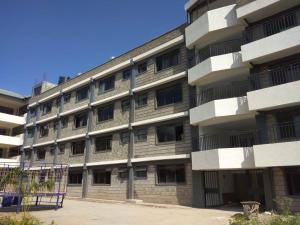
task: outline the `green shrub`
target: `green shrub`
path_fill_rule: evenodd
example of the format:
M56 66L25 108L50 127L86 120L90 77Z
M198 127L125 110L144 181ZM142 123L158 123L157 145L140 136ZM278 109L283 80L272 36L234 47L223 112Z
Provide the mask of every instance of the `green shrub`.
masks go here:
M38 219L32 216L28 215L24 216L23 216L19 219L15 217L0 217L0 225L43 225L43 223ZM55 225L53 221L50 225Z
M271 218L263 220L264 219L260 219L257 217L253 217L249 219L240 214L236 214L238 215L233 216L232 220L230 221L230 225L300 225L300 216L282 215L272 216Z

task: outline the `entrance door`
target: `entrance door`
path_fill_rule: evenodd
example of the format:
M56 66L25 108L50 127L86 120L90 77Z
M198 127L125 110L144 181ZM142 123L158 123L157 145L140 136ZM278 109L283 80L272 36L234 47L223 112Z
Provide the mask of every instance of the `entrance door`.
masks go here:
M208 207L213 207L221 205L220 199L219 188L219 179L218 172L214 171L206 171L208 172L204 172L204 182L205 200L205 206Z

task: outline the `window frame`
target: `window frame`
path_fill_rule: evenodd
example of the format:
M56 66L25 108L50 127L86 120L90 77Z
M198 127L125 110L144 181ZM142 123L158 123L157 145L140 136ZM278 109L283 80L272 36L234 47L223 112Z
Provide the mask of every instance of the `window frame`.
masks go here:
M92 173L92 185L97 186L111 186L111 181L112 181L111 177L112 175L112 171L109 169L94 169ZM103 175L104 175L104 181L103 183L95 182L95 173L99 173ZM108 181L110 182L107 182L107 176L109 172L109 177Z
M68 180L67 185L70 186L82 186L83 182L83 172L81 171L69 171L68 176ZM72 183L70 183L70 175L77 176L79 175L80 178L81 176L81 179L78 179L78 176L77 178L76 180L80 182Z
M132 68L129 68L122 71L122 78L125 82L125 80L130 80L130 78L132 75ZM128 72L128 74L125 73Z
M76 91L76 103L84 101L88 99L89 97L89 86L86 86L81 88L77 90ZM85 97L79 99L79 97L82 92L86 92L86 96L83 96Z
M99 81L98 88L98 94L102 94L113 90L115 89L116 76L114 75L113 75L103 78ZM109 89L105 89L105 88L107 84L112 85ZM102 91L102 87L103 85L103 89Z
M288 195L292 196L296 196L299 197L300 195L300 186L298 183L299 187L299 190L297 190L297 184L295 184L295 181L299 180L300 174L300 167L298 166L294 166L292 167L284 168L284 171L287 188ZM291 177L292 175L297 176L295 177ZM299 182L300 184L300 181L298 181Z
M120 143L123 145L128 144L130 140L130 133L127 131L122 131L124 132L120 132L119 136L120 134ZM126 139L125 140L127 141L124 141L124 139L125 137Z
M134 178L137 179L147 179L148 177L148 166L135 166L134 169ZM139 176L138 177L137 172L144 172L146 173L145 176Z
M181 83L176 83L176 84L164 88L158 89L155 92L155 98L156 108L158 108L173 105L178 104L183 102L183 88ZM163 103L165 104L159 104L159 99L158 95L163 93L166 96L160 97L163 99ZM180 95L175 98L175 94L173 94L174 92L178 94L181 93L180 94ZM166 99L169 98L171 96L171 100ZM179 88L179 90L177 90L175 89ZM178 93L176 92L178 91ZM170 93L171 91L171 94Z
M139 76L147 72L148 70L148 62L146 61L144 62L143 62L137 65L137 76ZM140 71L140 67L143 67L141 66L145 66L145 70L144 71Z
M95 153L104 152L112 151L112 147L113 135L108 135L104 136L100 136L95 138ZM98 144L96 143L102 142L102 140L105 146L105 149L100 149ZM110 148L108 148L106 147L110 146ZM97 140L101 139L100 140L100 141ZM110 144L108 142L109 140Z
M118 170L118 178L122 180L125 180L129 178L129 171L127 167L119 167Z
M88 116L86 112L78 114L73 115L75 116L74 117L73 129L80 129L86 127L88 122ZM77 124L76 121L78 117L83 117L80 119L84 119L81 121L79 121L80 126L77 127L76 124ZM86 125L83 125L84 124Z
M145 107L148 105L148 93L142 93L144 94L137 95L135 99L135 108L137 109ZM141 105L140 106L139 102L143 102L144 100L141 98L145 98L146 99L145 102L145 104Z
M148 129L146 128L142 128L144 129L138 129L134 132L135 138L135 143L146 142L147 142L148 136ZM144 139L139 139L137 138L142 136L143 137L144 135Z
M78 140L80 141L75 141L71 143L71 156L80 156L84 155L85 149L85 140ZM78 153L74 154L74 150L76 150L77 152L76 147L80 147L78 146L82 147L81 145L83 145L83 149L83 150Z
M156 57L155 58L155 73L159 73L160 72L174 67L179 65L181 62L181 52L180 48L175 48L177 49L170 50ZM158 62L158 60L162 60L161 65L161 69L159 69ZM172 57L177 57L176 62L175 64L173 61L175 58ZM165 64L170 64L168 65L163 65ZM169 61L169 62L167 61L168 59Z
M169 165L157 165L156 168L156 185L162 186L179 185L185 185L187 181L186 176L186 168L185 164L171 164ZM168 177L166 176L168 175L166 172L165 176L166 174L165 182L161 182L162 178L158 177L162 174L159 173L161 169L165 169L165 170L169 169L175 175L174 180L175 181L167 181ZM184 181L180 181L178 180L179 175L177 174L179 169L183 169L184 178L180 178Z
M48 137L49 133L49 128L50 130L49 122L48 124L40 125L39 130L39 137L41 138ZM46 127L47 127L47 129L43 129ZM47 133L44 133L45 132Z
M42 106L42 116L49 114L52 112L52 107L53 105L52 101L48 101L50 102L43 103Z
M68 126L69 121L69 117L67 116L63 117L61 119L61 129L67 128ZM65 120L66 123L64 123Z
M130 100L129 99L125 99L121 101L121 105L122 113L126 113L126 112L130 111ZM124 107L124 102L128 102L128 106L126 107L129 107L124 109L125 105Z
M42 161L46 159L46 149L42 148L38 148L36 151L36 160L38 161ZM43 157L40 157L40 153L43 153Z
M185 130L184 129L184 124L182 123L175 123L173 124L166 124L160 125L155 127L156 133L156 144L162 144L175 143L184 141ZM160 140L159 136L158 132L159 133L158 129L163 127L170 127L174 128L174 135L175 139L174 140L164 141L158 141ZM182 138L177 140L176 137L177 136L176 132L176 128L180 128L178 127L182 127Z
M114 103L107 105L97 108L97 122L99 123L109 121L114 119L114 107L115 109ZM104 119L101 119L101 115L98 114L101 114L101 110L103 114L104 112L105 114L105 115Z
M62 143L58 144L58 155L62 155L65 154L66 148L66 144L65 143ZM63 150L62 152L62 148L63 146Z

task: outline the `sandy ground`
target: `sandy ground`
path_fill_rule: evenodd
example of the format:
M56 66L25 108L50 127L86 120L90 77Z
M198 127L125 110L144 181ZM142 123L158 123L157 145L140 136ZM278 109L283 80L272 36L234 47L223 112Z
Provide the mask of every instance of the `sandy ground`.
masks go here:
M229 217L238 212L234 211L213 209L199 209L187 207L164 205L145 205L125 203L91 202L87 201L71 200L69 199L64 201L64 208L54 211L55 210L38 211L32 212L32 215L36 216L48 225L53 220L59 225L178 225L227 225Z

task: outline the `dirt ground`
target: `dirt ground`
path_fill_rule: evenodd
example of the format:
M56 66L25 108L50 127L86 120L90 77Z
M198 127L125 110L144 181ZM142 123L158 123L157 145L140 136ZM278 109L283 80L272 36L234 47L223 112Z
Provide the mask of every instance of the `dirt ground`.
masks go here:
M187 207L164 205L151 205L124 203L96 202L73 200L67 199L64 203L64 208L54 211L55 210L38 211L32 212L32 215L36 216L42 220L45 224L49 224L53 220L59 225L178 225L228 225L228 220L233 214L237 213L236 211L216 209L199 209Z

